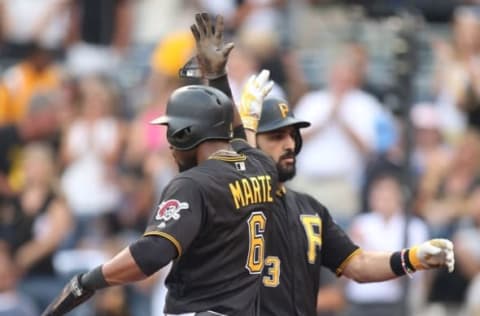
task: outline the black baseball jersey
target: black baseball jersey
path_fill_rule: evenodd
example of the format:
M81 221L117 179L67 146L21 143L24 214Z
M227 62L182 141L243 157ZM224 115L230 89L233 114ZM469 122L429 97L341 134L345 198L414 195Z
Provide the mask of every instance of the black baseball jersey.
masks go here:
M276 169L273 161L260 151L251 147L244 140L233 140L232 145L241 156L222 155L217 154L193 168L181 173L171 181L165 190L145 232L147 236L156 235L166 238L174 244L179 254L166 281L168 292L165 311L172 314L192 312L211 311L226 315L257 315L259 311L258 297L261 285L267 217L274 206L273 200L277 182Z
M262 289L261 294L261 316L267 315L312 316L316 315L316 306L321 266L325 266L338 275L341 274L345 263L356 253L358 248L333 220L327 209L311 196L282 188L276 194L276 207L269 218L269 242L267 246Z

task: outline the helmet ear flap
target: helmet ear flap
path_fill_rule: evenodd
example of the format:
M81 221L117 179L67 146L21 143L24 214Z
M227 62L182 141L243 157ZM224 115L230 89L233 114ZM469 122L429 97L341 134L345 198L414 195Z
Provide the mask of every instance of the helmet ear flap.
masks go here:
M180 146L181 145L187 143L190 141L192 132L190 127L187 127L178 131L177 131L171 135L170 135L169 139L169 143L178 145L179 148Z

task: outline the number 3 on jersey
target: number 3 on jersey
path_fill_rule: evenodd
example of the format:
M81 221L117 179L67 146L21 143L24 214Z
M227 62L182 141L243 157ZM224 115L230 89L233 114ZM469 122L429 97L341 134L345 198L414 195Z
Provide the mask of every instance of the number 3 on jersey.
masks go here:
M265 232L266 222L266 218L262 211L258 211L252 213L247 221L248 226L249 230L249 249L247 258L246 267L250 274L257 274L261 273L263 268L264 262L264 250L265 244L263 234Z
M308 246L307 255L308 261L310 264L314 264L316 260L317 252L317 248L320 249L322 244L322 222L319 216L315 215L301 215L300 218L302 223L304 227L308 242Z

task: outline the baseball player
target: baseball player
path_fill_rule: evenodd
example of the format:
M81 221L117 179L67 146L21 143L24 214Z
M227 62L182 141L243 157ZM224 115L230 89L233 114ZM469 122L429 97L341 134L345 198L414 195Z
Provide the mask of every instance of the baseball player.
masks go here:
M327 209L320 203L309 195L287 189L284 183L295 176L295 159L302 146L301 128L307 128L311 123L295 118L287 102L276 98L268 98L263 101L262 85L266 84L264 77L269 75L263 71L260 75L252 77L247 83L243 92L241 107L262 108L255 141L250 144L255 145L273 158L276 163L279 179L279 186L275 199L276 208L269 218L269 243L267 247L261 296L261 315L316 315L317 294L319 287L320 267L325 266L338 276L342 275L359 282L375 282L389 280L406 274L410 275L418 270L438 268L446 266L451 273L454 268L453 244L447 239L434 239L408 249L404 249L394 253L366 251L355 245L345 233L333 220Z
M259 303L258 299L264 255L265 239L268 213L271 208L277 180L275 166L270 158L242 140L231 140L233 126L237 124L233 119L233 106L231 100L219 90L205 86L187 86L174 91L167 104L166 115L155 119L152 123L167 126L167 137L180 172L166 187L143 236L109 261L89 272L75 276L64 288L62 293L50 304L43 315L62 315L90 298L96 290L110 286L124 284L146 278L174 259L173 267L166 281L168 289L165 311L166 315L258 315Z
M295 157L301 151L302 141L299 129L308 127L310 123L296 119L285 101L277 99L264 99L273 84L268 79L269 73L264 71L257 76L252 76L245 86L239 110L247 138L253 146L257 146L276 161L280 185L275 196L276 209L269 216L269 241L264 262L261 296L261 315L316 315L316 305L320 265L328 267L338 275L344 275L360 282L369 282L382 281L412 273L417 270L447 266L451 272L454 266L453 246L450 241L442 239L431 240L417 246L392 253L374 252L364 251L358 248L342 230L335 224L326 208L310 196L286 189L284 183L295 175ZM223 66L228 55L217 54L224 47L218 27L221 16L216 18L217 33L208 14L196 14L197 25L192 27L197 46L199 67L209 82L228 94L229 88ZM251 132L258 132L255 138ZM187 73L189 69L183 69L183 73Z

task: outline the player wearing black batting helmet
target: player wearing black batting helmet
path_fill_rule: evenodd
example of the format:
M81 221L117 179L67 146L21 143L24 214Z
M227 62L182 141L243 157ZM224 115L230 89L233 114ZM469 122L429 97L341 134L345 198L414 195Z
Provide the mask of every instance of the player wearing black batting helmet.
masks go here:
M158 205L154 207L144 235L104 264L84 274L77 275L71 279L42 315L46 316L63 315L92 296L95 290L114 285L120 285L145 279L173 260L172 268L166 280L168 291L165 307L165 315L216 315L249 316L259 315L259 297L264 259L268 216L272 209L274 192L277 186L277 175L274 163L267 155L240 139L231 140L233 127L241 129L239 118L227 96L217 89L201 86L186 86L173 92L167 104L166 115L155 119L152 123L166 126L172 154L181 172L165 187ZM204 36L207 29L203 15L197 15L197 27ZM213 53L220 52L226 61L225 51L213 49ZM223 26L217 23L216 30L222 30ZM209 37L217 37L209 31ZM226 81L226 76L222 75L222 81Z
M168 102L166 115L153 120L152 124L167 125L167 138L171 146L179 150L191 150L203 141L211 139L219 139L230 140L232 136L233 107L231 99L227 97L224 93L214 88L206 86L195 85L193 86L188 86L177 89L171 96Z

